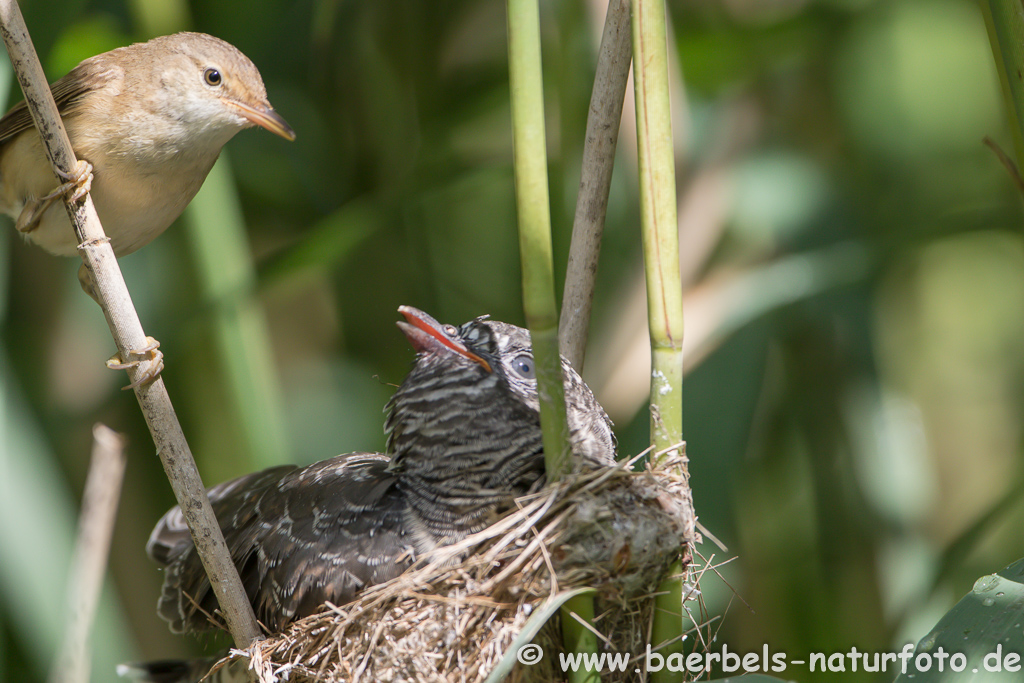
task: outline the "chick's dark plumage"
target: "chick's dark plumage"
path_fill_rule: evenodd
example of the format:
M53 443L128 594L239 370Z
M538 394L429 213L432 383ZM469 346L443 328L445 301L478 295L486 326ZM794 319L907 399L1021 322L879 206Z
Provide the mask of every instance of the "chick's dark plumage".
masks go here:
M338 456L306 467L284 466L250 474L212 488L208 493L257 618L271 631L279 631L291 620L313 613L327 600L338 605L350 601L362 588L388 580L404 571L418 554L458 540L492 522L502 506L537 483L544 474L538 400L528 331L481 316L459 327L443 325L415 308L400 308L407 321L398 323L418 352L413 368L387 406L388 455L360 453ZM167 568L158 610L174 632L208 629L216 601L177 506L161 519L146 545L149 556ZM609 419L582 380L563 359L569 427L574 451L590 466L613 464L615 443Z

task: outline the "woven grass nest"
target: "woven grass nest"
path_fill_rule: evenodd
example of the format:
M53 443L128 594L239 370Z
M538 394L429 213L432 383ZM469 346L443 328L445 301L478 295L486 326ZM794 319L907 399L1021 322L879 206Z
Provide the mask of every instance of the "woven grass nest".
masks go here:
M571 476L517 501L517 508L489 527L455 545L443 547L392 581L369 588L355 601L297 621L282 633L257 643L246 651L234 651L215 668L249 666L250 676L261 683L451 682L484 683L496 668L514 666L505 681L560 681L556 654L560 645L557 617L541 629L545 616L569 592L586 586L596 589L595 628L600 634L599 648L611 652L644 653L650 634L656 588L675 561L682 559L685 573L695 535L690 490L680 467L686 456L676 454L656 468L634 473L629 463ZM515 662L516 649L531 640L545 649L541 662L529 667ZM641 680L631 665L626 673L605 674L605 680ZM684 587L684 593L699 594L693 586Z

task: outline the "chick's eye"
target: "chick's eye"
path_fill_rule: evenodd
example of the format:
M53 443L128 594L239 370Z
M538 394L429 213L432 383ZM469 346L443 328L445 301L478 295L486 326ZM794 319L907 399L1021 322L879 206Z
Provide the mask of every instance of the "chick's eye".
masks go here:
M512 368L522 378L530 380L535 379L535 368L533 358L529 355L524 354L516 357L512 362Z
M204 80L208 85L216 87L222 84L222 77L220 73L217 69L209 68L204 71Z

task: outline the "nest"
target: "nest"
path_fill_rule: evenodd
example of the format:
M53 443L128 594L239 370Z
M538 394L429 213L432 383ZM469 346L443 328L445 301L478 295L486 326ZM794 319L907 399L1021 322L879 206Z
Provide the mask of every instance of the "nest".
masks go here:
M393 581L368 588L355 601L297 621L284 631L243 651L234 651L217 666L248 667L258 683L357 682L405 683L448 682L483 683L499 667L512 670L505 680L523 682L561 680L557 654L561 640L556 619L547 619L578 588L595 590L595 628L601 651L643 654L649 640L657 586L681 559L685 577L695 536L690 490L681 466L686 456L673 455L657 469L633 472L628 461L611 468L576 474L516 501L517 508L493 525L456 544L439 549ZM514 662L521 645L532 642L543 647L544 656L532 667ZM605 680L641 680L632 662L625 672L605 676ZM684 584L684 598L700 594L694 585Z

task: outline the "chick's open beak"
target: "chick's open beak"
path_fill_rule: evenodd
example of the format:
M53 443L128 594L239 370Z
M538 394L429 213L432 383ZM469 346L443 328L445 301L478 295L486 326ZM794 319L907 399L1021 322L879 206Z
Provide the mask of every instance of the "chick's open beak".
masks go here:
M398 310L405 317L407 322L400 321L396 323L408 338L411 344L417 352L456 353L480 365L490 373L492 369L488 362L468 349L464 344L445 333L443 325L424 312L409 306L400 306Z

